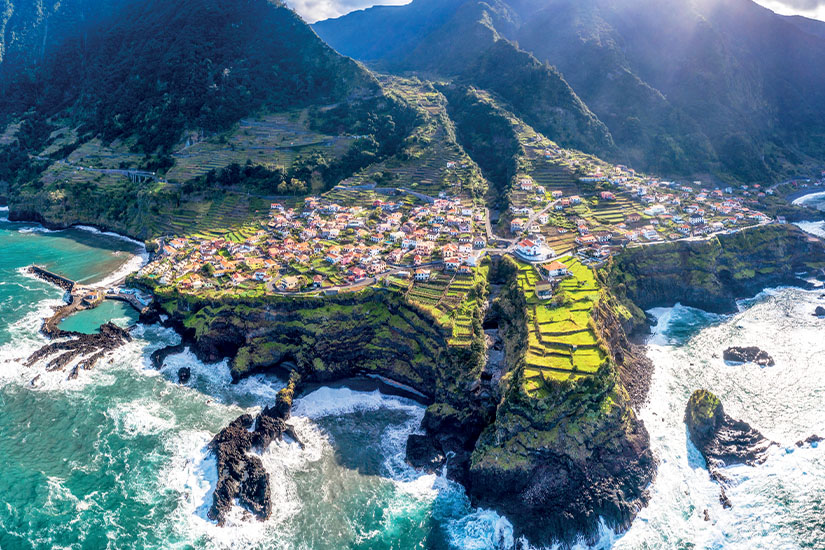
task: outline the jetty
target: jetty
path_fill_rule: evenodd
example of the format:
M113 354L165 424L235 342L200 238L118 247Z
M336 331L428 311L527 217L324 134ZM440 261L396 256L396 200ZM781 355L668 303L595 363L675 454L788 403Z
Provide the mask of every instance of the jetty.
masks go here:
M145 313L151 304L151 299L144 299L135 291L117 286L107 287L102 287L82 285L77 282L36 264L29 267L29 272L42 280L54 284L69 293L69 303L78 303L80 309L92 309L106 299L125 302L129 304L140 313Z
M43 346L29 357L25 364L31 366L46 360L45 367L47 371L63 370L74 363L68 379L77 378L80 369L89 370L108 352L113 350L131 340L130 329L123 329L110 322L101 326L97 334L86 334L60 329L60 322L75 312L97 308L104 300L114 300L128 303L140 313L145 313L151 304L151 298L144 298L135 290L118 287L104 287L86 286L41 266L33 265L27 270L33 275L66 291L66 304L55 308L51 316L45 319L40 331L49 338L61 340Z

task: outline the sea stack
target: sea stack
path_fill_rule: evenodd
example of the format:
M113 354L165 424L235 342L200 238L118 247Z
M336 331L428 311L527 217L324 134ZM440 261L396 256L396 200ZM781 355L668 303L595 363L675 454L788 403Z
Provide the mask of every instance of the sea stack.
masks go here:
M765 461L769 447L775 444L767 439L759 432L743 421L735 420L726 414L719 398L707 390L698 390L693 393L686 407L685 420L691 439L707 462L708 471L713 479L724 484L727 480L720 470L725 467L736 464L756 465ZM729 506L723 490L722 504Z

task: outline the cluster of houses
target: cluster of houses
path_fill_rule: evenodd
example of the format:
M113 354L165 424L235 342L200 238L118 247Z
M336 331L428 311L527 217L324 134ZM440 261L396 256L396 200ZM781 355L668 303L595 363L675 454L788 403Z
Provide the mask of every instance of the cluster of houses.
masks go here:
M289 208L274 202L260 229L239 243L223 238L176 238L161 242L156 259L143 268L143 275L157 278L161 284L175 283L182 289L197 289L248 283L261 283L285 292L316 288L357 284L386 273L403 271L436 262L446 271L468 274L477 263L481 252L487 246L486 237L477 229L484 227L485 211L454 198L439 198L430 203L414 206L404 202L376 199L366 206L346 206L318 197L307 197L302 208Z
M689 185L640 176L626 166L613 166L597 166L579 178L580 183L600 184L595 198L601 204L616 201L618 194L625 198L624 204L633 204L632 208L623 207L623 221L613 224L599 222L596 216L584 216L570 209L587 201L578 195L565 196L561 190L547 189L534 183L531 177L524 175L517 178L518 189L529 194L510 206L511 219L510 232L517 236L527 234L527 238L518 243L517 250L521 256L533 256L542 234L550 231L562 234L572 231L571 224L575 226L575 244L579 252L595 258L608 256L616 247L633 242L652 242L710 235L739 227L769 222L769 218L755 208L758 198L774 193L772 189L764 189L759 185L743 186L739 188L711 189L703 188L700 181ZM562 227L551 222L550 211L563 214L569 223ZM559 151L549 151L550 157L559 155Z

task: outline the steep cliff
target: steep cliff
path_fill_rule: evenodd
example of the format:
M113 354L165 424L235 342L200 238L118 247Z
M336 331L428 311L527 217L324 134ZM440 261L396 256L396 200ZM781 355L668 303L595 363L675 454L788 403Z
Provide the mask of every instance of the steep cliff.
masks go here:
M603 271L606 282L634 314L635 327L644 325L644 315L641 310L672 305L679 303L713 312L728 313L736 311L736 299L754 296L766 288L784 285L804 285L801 274L820 275L825 264L825 244L792 225L770 225L745 230L732 234L718 236L706 241L682 241L670 244L629 248L615 257Z
M646 488L655 475L655 462L650 451L647 431L632 409L632 400L623 381L648 377L643 372L647 360L627 341L609 292L604 294L593 312L592 319L609 359L595 376L571 382L553 384L549 394L537 398L525 391L526 314L523 293L512 279L501 295L499 309L503 312L502 327L510 369L503 398L497 409L495 422L485 429L472 455L469 492L476 503L501 510L514 521L518 532L526 534L532 543L549 544L556 539L571 540L594 532L601 517L619 529L626 528L637 512L647 501Z

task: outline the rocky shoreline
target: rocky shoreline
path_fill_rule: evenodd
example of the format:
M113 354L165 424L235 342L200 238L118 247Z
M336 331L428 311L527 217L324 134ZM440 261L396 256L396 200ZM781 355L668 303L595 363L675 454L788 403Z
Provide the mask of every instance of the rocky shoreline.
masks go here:
M634 256L648 252L630 249L599 275L610 292L593 319L610 353L612 367L595 377L591 388L567 388L538 407L517 397L500 378L506 371L518 375L525 337L520 326L524 322L516 294L507 290L513 279L498 266L491 271L491 283L503 290L478 324L494 321L495 338L478 330L479 349L453 350L429 318L384 291L316 300L262 299L250 304L238 299L212 303L177 294L156 297L156 308L141 315L141 323L162 322L182 335L182 343L152 353L152 364L160 368L167 356L189 346L199 359L209 363L229 357L234 382L257 372L290 373L290 384L274 405L254 417L244 414L218 433L209 446L217 457L219 479L209 516L221 524L235 501L255 517L264 518L271 512L273 489L259 459L249 451L265 449L274 439L297 436L287 423L293 398L304 389L361 376L386 378L410 389L428 406L422 425L424 435L411 435L405 453L410 464L431 471L443 471L464 485L474 505L494 508L513 521L516 533L540 544L595 535L601 519L619 531L625 530L649 498L647 488L655 476L656 462L650 451L647 431L634 413L645 401L653 368L640 345L627 336L641 333L647 322L633 298L643 306L668 305L680 301L701 307L705 302L686 292L684 285L660 282L673 271L686 268L682 260L650 274ZM763 271L746 280L726 276L714 257L705 271L716 273L719 287L705 297L724 309L744 295L752 295L766 287L788 282L801 283L797 273L809 266L801 258L822 258L822 244L788 228L761 241L779 249L751 253L746 261L759 261ZM599 411L609 396L614 411L594 422L587 410ZM485 366L486 346L494 350L498 367ZM506 448L510 462L502 464L494 459ZM662 247L663 256L685 245L679 243ZM621 274L634 264L633 285ZM791 260L778 269L784 253ZM414 349L428 350L421 358ZM625 307L630 315L617 315ZM397 320L388 324L386 314Z
M102 324L96 334L85 334L61 329L59 325L65 319L72 314L92 306L82 303L73 291L75 285L66 279L58 278L38 268L29 268L33 275L65 290L68 296L68 303L55 308L51 316L45 319L41 327L41 333L51 340L60 340L45 345L30 355L23 364L29 368L40 362L48 360L43 367L49 372L62 371L71 363L79 359L68 375L68 380L77 379L80 370L91 370L108 353L131 341L130 329L124 329L111 322ZM34 386L40 375L38 375L31 382Z

